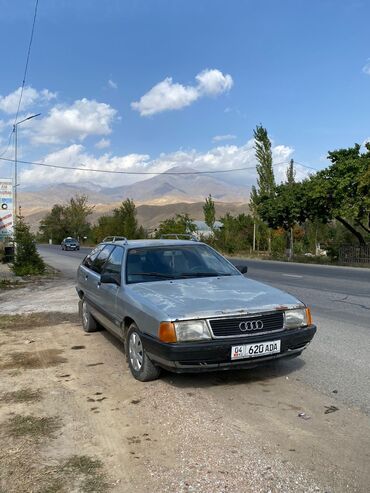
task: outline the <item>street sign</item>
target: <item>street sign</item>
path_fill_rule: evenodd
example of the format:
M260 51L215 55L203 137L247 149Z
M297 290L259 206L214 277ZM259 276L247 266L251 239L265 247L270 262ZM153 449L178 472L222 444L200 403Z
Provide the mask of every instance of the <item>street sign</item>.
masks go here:
M0 179L0 241L13 236L13 227L14 223L13 210L13 184L12 179Z

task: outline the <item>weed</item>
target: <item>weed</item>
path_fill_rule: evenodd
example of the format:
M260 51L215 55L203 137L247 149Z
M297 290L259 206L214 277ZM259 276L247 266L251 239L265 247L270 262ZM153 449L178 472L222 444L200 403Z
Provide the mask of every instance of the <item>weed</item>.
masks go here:
M17 403L37 401L41 400L42 394L40 390L21 389L16 391L8 392L0 396L0 401L7 403Z
M73 314L57 312L47 312L43 313L34 313L27 315L2 315L0 319L0 330L29 330L35 327L41 327L54 325L66 322L77 323L79 319L77 313Z
M0 364L0 369L17 369L21 368L26 369L38 369L57 365L63 363L67 361L67 359L59 355L64 351L57 349L48 349L32 352L16 352L8 354L10 360L3 362L5 363Z
M40 417L16 415L5 424L7 433L11 436L15 437L30 436L35 438L44 437L53 437L54 432L60 428L61 424L59 418L55 417Z

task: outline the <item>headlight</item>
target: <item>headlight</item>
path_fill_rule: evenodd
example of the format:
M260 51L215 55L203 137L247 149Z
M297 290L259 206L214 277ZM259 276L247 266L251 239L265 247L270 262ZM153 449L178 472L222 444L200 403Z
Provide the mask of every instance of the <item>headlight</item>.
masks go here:
M311 316L309 308L302 308L300 309L296 309L288 310L284 312L284 329L291 329L305 327L312 324Z
M195 320L191 321L174 322L177 339L179 342L190 341L203 340L212 339L207 325L205 320Z

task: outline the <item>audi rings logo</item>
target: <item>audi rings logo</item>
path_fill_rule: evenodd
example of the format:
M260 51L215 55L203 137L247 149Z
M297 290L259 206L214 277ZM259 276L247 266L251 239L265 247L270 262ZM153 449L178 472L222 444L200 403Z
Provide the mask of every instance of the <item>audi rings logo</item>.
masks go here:
M239 324L239 328L242 332L259 330L263 329L263 324L262 320L254 320L252 321L244 321Z

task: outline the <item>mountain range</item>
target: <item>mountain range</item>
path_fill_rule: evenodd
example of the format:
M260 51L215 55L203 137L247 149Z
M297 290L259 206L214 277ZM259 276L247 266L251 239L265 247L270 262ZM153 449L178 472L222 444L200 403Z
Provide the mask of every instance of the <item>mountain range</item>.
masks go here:
M88 182L82 182L78 184L63 183L19 190L19 202L25 215L50 208L57 203L65 203L73 196L77 194L87 195L91 204L96 205L115 205L128 198L133 199L136 204L154 204L193 203L203 201L210 193L214 200L220 202L244 203L248 201L250 188L232 185L212 175L204 174L196 174L196 170L188 167L174 167L168 171L179 175L160 174L133 184L109 188Z

